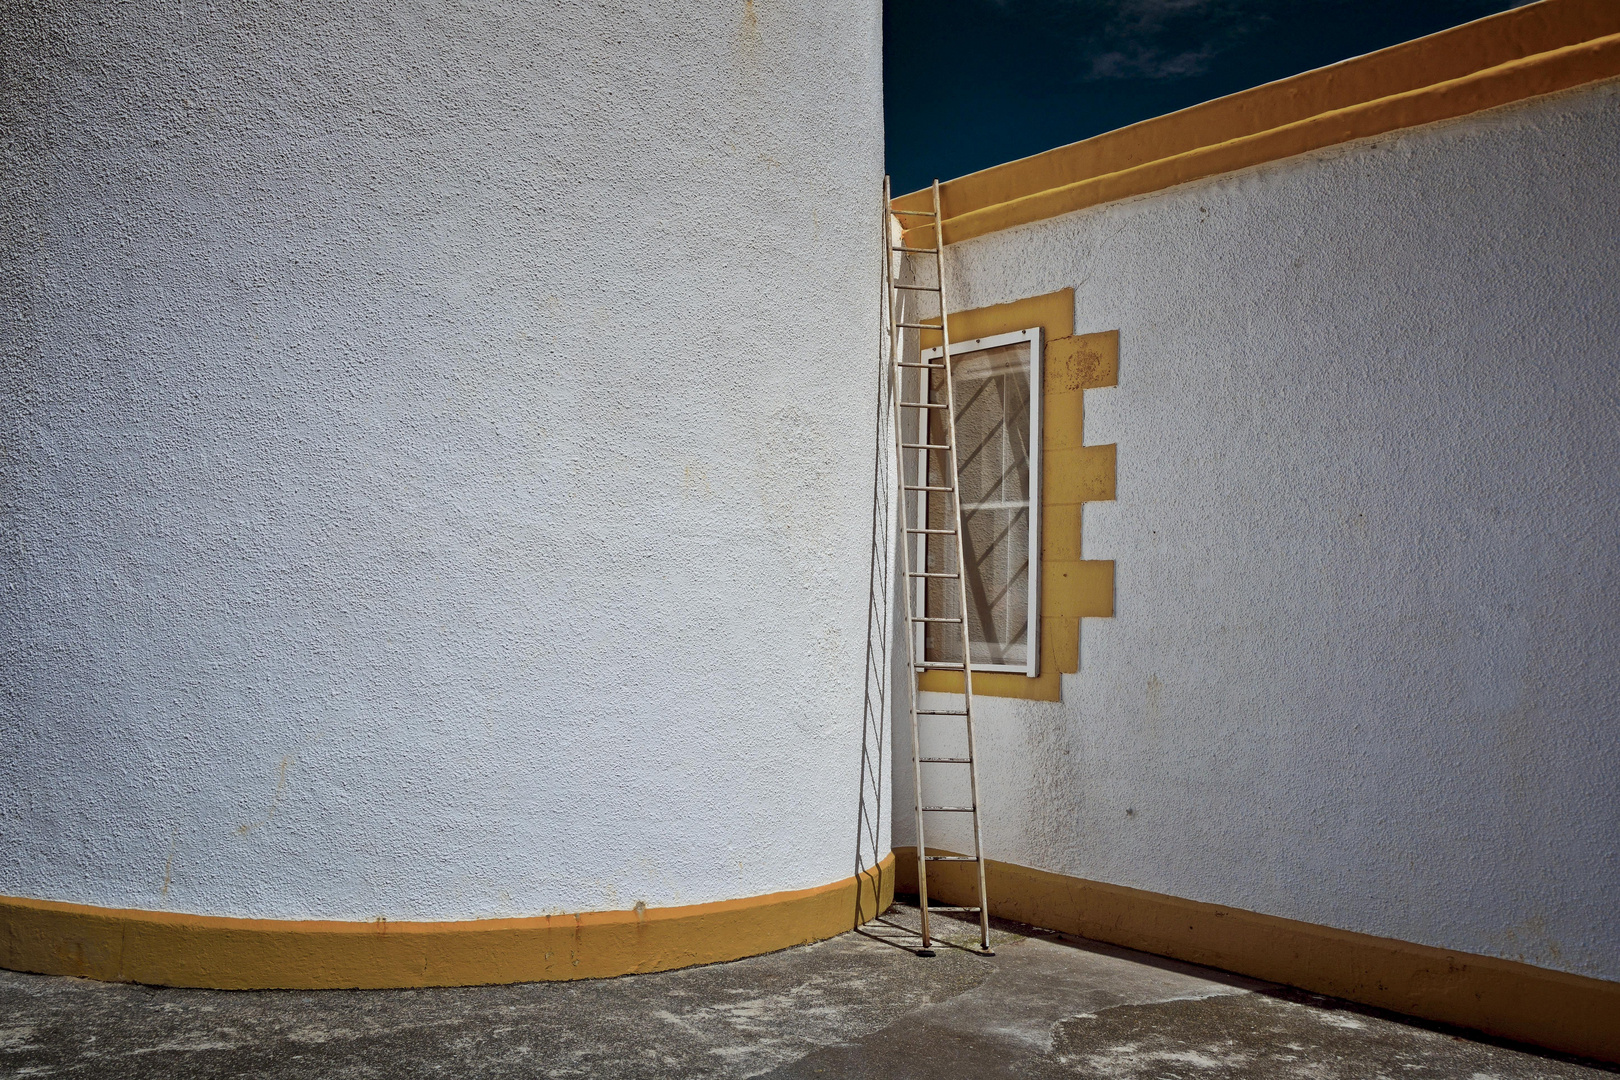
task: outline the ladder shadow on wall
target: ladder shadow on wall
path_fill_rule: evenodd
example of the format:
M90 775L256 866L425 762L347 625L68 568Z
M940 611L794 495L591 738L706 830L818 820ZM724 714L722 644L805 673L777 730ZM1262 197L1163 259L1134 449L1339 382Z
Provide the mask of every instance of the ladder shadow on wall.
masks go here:
M855 880L870 872L873 888L856 887L851 926L858 927L882 914L877 904L884 891L883 875L894 873L882 865L889 808L884 805L884 779L888 761L890 690L904 673L895 671L899 660L892 614L899 602L896 592L898 584L892 573L898 540L895 527L887 447L892 438L889 426L890 405L887 381L887 360L880 347L875 367L874 464L863 704L854 863Z

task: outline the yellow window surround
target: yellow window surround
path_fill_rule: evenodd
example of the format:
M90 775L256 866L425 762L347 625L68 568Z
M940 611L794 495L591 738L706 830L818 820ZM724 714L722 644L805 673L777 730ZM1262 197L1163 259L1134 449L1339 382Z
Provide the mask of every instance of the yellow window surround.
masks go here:
M953 343L1040 326L1044 332L1040 570L1040 676L1033 679L1018 673L974 672L974 694L1044 701L1061 700L1061 674L1078 672L1080 618L1113 615L1114 561L1081 558L1082 504L1115 497L1115 445L1083 446L1083 390L1117 384L1118 331L1074 335L1073 288L998 305L950 314ZM961 693L959 673L926 670L919 678L919 690ZM922 348L940 345L938 332L922 331Z

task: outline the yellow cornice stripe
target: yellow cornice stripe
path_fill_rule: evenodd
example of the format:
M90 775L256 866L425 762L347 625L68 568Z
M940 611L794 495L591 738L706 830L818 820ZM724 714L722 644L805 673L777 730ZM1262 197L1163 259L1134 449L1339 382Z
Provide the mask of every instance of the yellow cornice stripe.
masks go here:
M1089 207L1403 128L1464 115L1531 96L1553 92L1620 73L1620 33L1593 41L1501 65L1472 75L1317 116L1277 128L1013 200L948 219L945 226L947 244Z
M1620 12L1610 0L1544 0L1371 53L1220 98L953 180L943 186L947 217L1007 200L1009 186L1025 194L1061 186L1340 109L1472 74L1490 67L1620 32ZM930 194L925 190L896 198L896 203L914 209L929 209Z
M951 243L1104 203L1362 138L1455 117L1620 75L1620 5L1608 0L1545 0L1407 43L954 180L942 185L946 242ZM929 197L925 191L896 198L897 207L914 208ZM913 229L910 242L932 241Z
M826 886L708 904L544 917L447 922L366 922L257 920L105 908L22 898L0 898L0 966L15 970L161 985L226 989L304 989L451 986L605 977L732 960L832 937L870 920L890 905L895 884L892 853L875 868Z
M1620 984L1496 958L1437 948L1069 876L986 859L986 888L993 914L1037 926L1280 983L1565 1052L1620 1062ZM930 897L945 903L972 903L978 888L958 863L935 863L929 870ZM915 892L915 849L896 848L900 892Z

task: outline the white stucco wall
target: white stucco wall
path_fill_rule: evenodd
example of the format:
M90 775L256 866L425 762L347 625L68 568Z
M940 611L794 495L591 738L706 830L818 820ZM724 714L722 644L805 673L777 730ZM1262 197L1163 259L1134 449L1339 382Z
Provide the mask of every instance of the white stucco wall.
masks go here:
M1378 138L973 240L954 247L957 305L971 308L1074 286L1077 332L1121 331L1120 386L1086 394L1086 441L1118 444L1118 502L1087 505L1085 556L1117 560L1116 618L1083 621L1080 674L1065 677L1061 705L979 698L989 856L1057 872L1604 978L1620 971L1620 441L1620 85L1612 82L1449 123ZM897 790L909 792L909 746L897 771ZM909 814L897 821L896 843L911 842Z
M754 0L686 6L527 3L106 4L47 0L4 6L3 338L4 498L0 649L0 893L103 905L275 918L450 919L696 903L844 879L855 866L872 485L881 160L880 11L877 0Z

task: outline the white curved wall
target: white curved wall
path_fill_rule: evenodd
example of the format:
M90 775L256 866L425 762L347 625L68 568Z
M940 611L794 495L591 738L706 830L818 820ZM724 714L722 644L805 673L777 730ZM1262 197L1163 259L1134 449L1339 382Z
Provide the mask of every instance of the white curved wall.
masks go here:
M103 905L276 918L456 919L704 902L829 883L854 871L878 316L876 203L882 166L878 0L751 0L691 7L529 3L95 4L58 0L7 7L3 312L5 458L0 893Z
M1453 122L1387 136L966 242L955 247L959 306L977 307L1074 286L1077 332L1120 330L1119 386L1086 394L1086 442L1117 443L1117 501L1086 506L1085 557L1116 560L1116 618L1083 620L1080 674L1065 677L1061 705L979 698L988 855L1065 874L1609 979L1620 978L1620 788L1620 248L1620 85L1612 82ZM897 821L896 843L910 843L910 817ZM896 788L909 791L908 752Z

